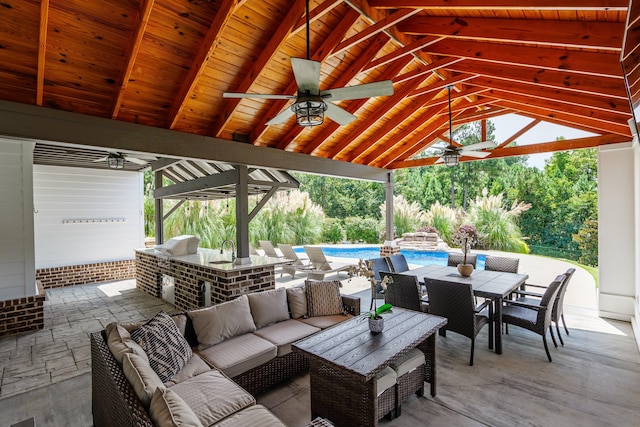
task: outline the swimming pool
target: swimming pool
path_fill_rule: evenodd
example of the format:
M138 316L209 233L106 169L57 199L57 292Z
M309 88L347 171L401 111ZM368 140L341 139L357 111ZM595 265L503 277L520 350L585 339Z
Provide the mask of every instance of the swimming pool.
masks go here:
M379 246L362 246L355 245L351 246L322 246L323 251L326 256L346 258L367 259L378 258L380 255ZM447 265L448 252L436 251L430 251L407 249L401 249L401 252L405 257L408 263L423 266L435 264L436 265ZM478 253L476 269L483 270L485 261L485 255ZM297 254L305 255L304 247L298 247L293 249Z

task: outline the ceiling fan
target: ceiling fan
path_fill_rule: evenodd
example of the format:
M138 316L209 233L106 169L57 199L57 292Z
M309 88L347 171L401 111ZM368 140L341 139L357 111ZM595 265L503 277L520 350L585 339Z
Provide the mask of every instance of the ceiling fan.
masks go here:
M488 148L495 148L496 144L489 141L482 142L458 147L450 143L443 149L443 152L435 163L443 163L447 166L453 166L457 165L461 156L466 156L478 158L484 158L490 155L492 153L485 151L477 151ZM451 99L451 86L447 86L448 94L449 124L449 140L453 142L452 133L452 122Z
M293 72L298 89L297 95L260 94L223 92L223 98L288 99L294 99L295 102L268 121L267 125L284 123L291 115L295 114L298 125L303 126L315 126L323 123L325 115L340 125L346 125L355 120L356 116L329 101L352 100L380 96L393 95L393 86L390 80L339 88L324 90L319 90L320 78L320 62L310 60L309 35L309 0L306 4L306 37L307 59L291 57L290 59Z
M140 165L147 165L151 161L157 160L157 158L150 156L136 156L118 152L109 152L107 156L97 159L93 160L93 162L101 162L106 161L111 169L124 169L124 162L127 161Z

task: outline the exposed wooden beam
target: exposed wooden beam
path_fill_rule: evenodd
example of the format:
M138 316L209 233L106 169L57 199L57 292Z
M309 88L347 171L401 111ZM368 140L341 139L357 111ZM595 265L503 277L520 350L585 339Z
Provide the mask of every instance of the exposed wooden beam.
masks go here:
M475 75L465 74L455 75L449 78L427 86L413 90L410 94L406 95L410 97L419 96L434 91L438 92L443 89L449 86L464 82L475 78Z
M629 139L618 135L603 135L597 136L567 140L563 140L534 144L505 148L495 149L491 151L492 155L484 159L472 159L468 157L463 157L461 161L468 161L489 160L502 157L508 157L562 151L590 148L605 145L629 142ZM434 165L438 157L429 157L420 159L399 161L387 165L388 169L408 168Z
M318 20L328 13L332 11L334 8L343 3L343 0L326 0L317 6L310 10L309 15L309 24L311 25ZM306 28L306 16L302 16L298 21L292 30L291 35L293 35L302 30Z
M261 73L268 63L276 54L286 41L291 34L294 26L304 12L305 6L304 0L296 0L283 20L269 40L257 59L253 62L253 66L245 76L241 83L232 91L237 92L247 92ZM212 128L212 134L216 136L220 136L233 113L240 103L241 99L226 99L224 103L224 108L223 112Z
M625 0L564 0L560 1L548 0L538 0L526 3L521 0L493 0L489 1L475 0L369 0L369 3L372 8L391 9L412 7L417 8L440 9L459 9L482 10L626 10L629 3Z
M543 121L540 119L534 119L518 131L505 140L496 147L499 148L503 148L505 147L530 130L538 124Z
M419 12L417 9L401 9L388 16L388 17L361 31L340 43L334 50L330 56L334 56L347 50L353 46L366 40L372 37L403 20Z
M624 24L619 22L568 21L564 20L560 21L525 19L496 19L450 16L450 17L427 16L413 16L398 24L398 30L409 34L437 36L479 40L558 46L570 46L580 48L603 49L620 52L622 35L624 31Z
M405 56L410 55L427 47L431 44L437 42L442 39L435 37L427 36L403 47L401 47L390 53L370 63L363 71L364 72L371 70L377 67L385 65L398 59Z
M160 187L154 190L154 198L169 199L182 195L191 193L229 185L234 185L238 180L238 171L234 169L225 172L188 180L184 182L179 182L172 185Z
M621 78L621 69L619 63L619 55L614 53L596 52L561 49L546 47L533 47L467 40L446 39L424 47L423 51L437 55L454 56L461 57L494 63L514 65L522 67L542 68L552 70L563 70L567 72L597 76Z
M41 0L40 11L39 36L38 45L38 57L36 85L36 105L42 106L43 102L44 82L44 76L46 60L47 42L48 19L49 9L49 0Z
M124 95L128 85L139 50L149 19L154 4L154 0L142 0L139 6L138 17L137 15L134 31L129 41L125 55L125 61L119 80L119 85L118 90L115 95L111 110L111 118L117 119Z
M468 59L448 66L448 70L464 73L474 74L527 84L536 84L579 93L588 93L603 96L610 96L625 101L627 97L623 86L618 78L593 76L570 73L563 70L553 70L538 68L521 67L517 65L500 64Z

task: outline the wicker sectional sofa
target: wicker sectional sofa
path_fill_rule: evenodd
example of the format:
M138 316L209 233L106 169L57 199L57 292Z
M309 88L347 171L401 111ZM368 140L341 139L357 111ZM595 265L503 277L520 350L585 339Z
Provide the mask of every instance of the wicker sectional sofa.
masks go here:
M135 426L172 425L166 420L177 417L184 422L195 417L201 425L239 426L266 425L280 426L285 425L265 408L257 404L253 396L298 373L308 369L308 360L299 354L291 351L291 343L360 313L360 300L356 297L342 296L337 292L341 312L322 316L328 307L315 306L307 299L309 283L306 288L280 289L242 296L230 302L171 316L161 313L144 324L110 324L105 330L91 334L92 370L92 412L95 426ZM187 346L179 352L162 348L161 355L173 351L179 362L179 370L174 373L175 361L156 360L154 350L149 349L160 342ZM172 335L158 337L158 329L162 335L166 329L172 329ZM154 377L141 386L137 381L141 378ZM334 287L325 285L324 290L331 289L330 294L335 295ZM172 405L178 400L177 416ZM330 282L315 282L315 286Z

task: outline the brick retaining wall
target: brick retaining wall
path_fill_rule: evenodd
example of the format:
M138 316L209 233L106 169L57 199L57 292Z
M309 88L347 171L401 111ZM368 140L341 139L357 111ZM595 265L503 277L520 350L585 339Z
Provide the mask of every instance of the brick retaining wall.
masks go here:
M38 286L39 294L33 296L4 301L0 301L0 337L13 335L40 330L44 328L44 309L45 293L42 286Z
M123 260L108 262L78 265L46 268L36 270L36 280L46 289L79 285L109 281L131 279L135 277L135 260Z

